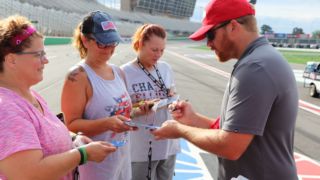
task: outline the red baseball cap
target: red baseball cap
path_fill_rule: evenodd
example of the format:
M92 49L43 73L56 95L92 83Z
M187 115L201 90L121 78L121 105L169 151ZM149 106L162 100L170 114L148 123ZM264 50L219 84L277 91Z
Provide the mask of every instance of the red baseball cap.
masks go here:
M246 0L211 0L207 6L206 7L206 14L202 22L202 27L195 32L191 35L188 37L191 39L197 41L204 39L207 32L208 31L213 27L223 22L234 19L244 16L249 15L255 15L255 11L252 5Z

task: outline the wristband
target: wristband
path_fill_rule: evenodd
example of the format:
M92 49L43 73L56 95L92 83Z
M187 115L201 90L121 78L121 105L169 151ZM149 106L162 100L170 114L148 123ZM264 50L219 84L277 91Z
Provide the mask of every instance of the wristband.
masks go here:
M87 153L85 147L81 146L83 147L79 147L77 148L80 153L81 158L80 161L79 165L82 165L86 163L87 161Z

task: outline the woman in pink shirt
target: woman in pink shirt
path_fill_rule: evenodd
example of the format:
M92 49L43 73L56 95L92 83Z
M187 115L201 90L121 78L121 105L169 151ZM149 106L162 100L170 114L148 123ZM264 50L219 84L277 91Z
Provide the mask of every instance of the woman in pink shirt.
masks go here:
M73 178L72 171L79 165L86 163L86 160L100 162L110 153L117 149L106 142L91 142L89 138L81 137L87 144L74 149L68 130L60 120L49 110L47 105L41 97L34 91L29 88L34 85L40 82L43 78L43 73L44 65L48 63L44 49L43 37L31 24L27 19L21 16L12 16L0 21L0 125L0 179L61 179L68 180Z

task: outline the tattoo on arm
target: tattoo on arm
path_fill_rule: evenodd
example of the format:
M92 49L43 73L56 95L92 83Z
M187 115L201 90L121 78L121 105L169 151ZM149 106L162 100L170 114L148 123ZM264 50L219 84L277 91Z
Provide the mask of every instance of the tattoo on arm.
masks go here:
M76 68L71 71L70 72L67 77L68 80L74 82L76 82L77 81L76 76L81 73L84 72L84 69L80 66Z

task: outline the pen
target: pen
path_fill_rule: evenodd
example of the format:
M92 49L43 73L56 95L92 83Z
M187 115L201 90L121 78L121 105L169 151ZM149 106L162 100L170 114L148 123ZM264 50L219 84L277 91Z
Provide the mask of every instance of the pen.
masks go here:
M177 110L176 106L172 109L169 110L172 112ZM187 102L190 100L186 99L183 101ZM179 100L178 99L178 101L179 101Z

